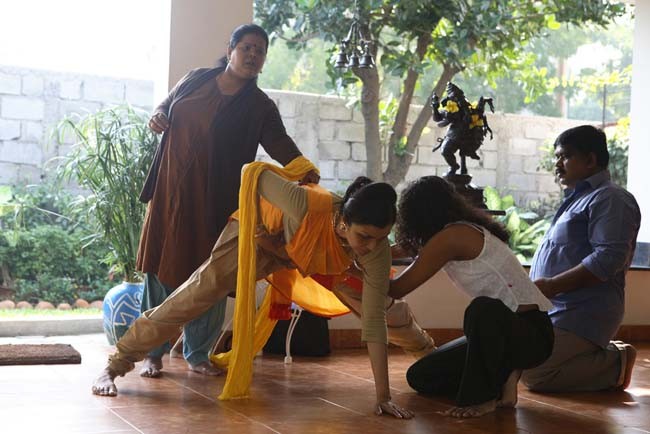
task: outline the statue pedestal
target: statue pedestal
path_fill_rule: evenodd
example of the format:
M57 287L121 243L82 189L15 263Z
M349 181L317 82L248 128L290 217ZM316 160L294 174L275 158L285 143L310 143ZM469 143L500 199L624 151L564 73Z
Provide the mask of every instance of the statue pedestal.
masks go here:
M483 193L484 189L475 185L476 184L471 183L472 176L468 174L454 174L452 175L447 175L443 176L444 179L454 185L456 189L456 191L466 198L469 203L478 208L484 210L489 214L494 215L506 215L505 211L499 210L489 210L485 203Z
M484 202L483 189L471 183L472 176L468 174L455 174L451 175L446 175L442 177L455 186L457 192L458 192L467 199L469 203L481 209L487 210L487 207Z

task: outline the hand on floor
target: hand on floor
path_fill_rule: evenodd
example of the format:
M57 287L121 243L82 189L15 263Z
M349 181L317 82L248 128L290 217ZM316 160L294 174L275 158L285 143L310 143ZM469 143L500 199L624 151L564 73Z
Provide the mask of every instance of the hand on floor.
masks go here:
M399 406L391 401L385 401L377 404L375 411L376 415L388 414L400 419L409 419L414 417L414 414L408 410Z

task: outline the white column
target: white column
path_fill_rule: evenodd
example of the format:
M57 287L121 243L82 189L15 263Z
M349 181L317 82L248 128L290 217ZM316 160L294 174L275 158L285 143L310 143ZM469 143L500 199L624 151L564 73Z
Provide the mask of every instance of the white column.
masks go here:
M160 76L156 78L156 86L155 93L157 102L166 96L168 90L175 85L178 80L190 70L199 67L207 67L214 66L215 62L226 53L226 49L229 37L233 29L242 24L251 23L253 18L253 0L236 1L228 0L162 0L160 7L169 13L162 18L168 23L160 34L160 38L167 40L169 44L160 59L160 64L165 66L160 69Z
M638 0L635 4L635 13L633 59L633 69L631 91L631 123L628 174L628 189L637 198L642 214L642 225L637 241L650 242L650 50L648 46L650 42L650 1Z

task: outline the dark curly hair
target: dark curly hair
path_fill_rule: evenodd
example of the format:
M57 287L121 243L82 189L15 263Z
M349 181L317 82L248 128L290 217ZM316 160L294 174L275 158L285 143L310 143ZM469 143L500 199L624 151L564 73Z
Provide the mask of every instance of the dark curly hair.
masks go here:
M410 183L402 193L400 199L398 207L398 217L396 233L396 238L399 245L412 254L416 254L432 237L443 229L448 224L460 221L467 221L484 227L501 240L507 243L509 236L504 226L493 219L490 215L479 209L470 205L455 189L453 185L438 176L424 176Z
M396 207L397 195L393 187L389 184L382 182L374 182L369 178L360 175L347 189L340 207L340 215L343 221L347 224L355 223L365 225L371 225L382 228L395 223L397 211Z

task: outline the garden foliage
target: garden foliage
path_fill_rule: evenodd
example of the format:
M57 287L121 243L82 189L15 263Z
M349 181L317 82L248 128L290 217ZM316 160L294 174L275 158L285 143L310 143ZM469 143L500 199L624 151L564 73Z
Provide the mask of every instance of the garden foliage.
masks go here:
M109 254L108 245L99 242L91 247L86 246L91 222L80 218L69 206L75 197L55 183L45 182L41 184L12 188L4 185L0 194L0 267L1 273L0 284L14 290L14 301L28 301L32 303L47 301L57 304L62 302L71 303L78 298L93 300L101 299L111 285L109 281L109 268L104 259Z

